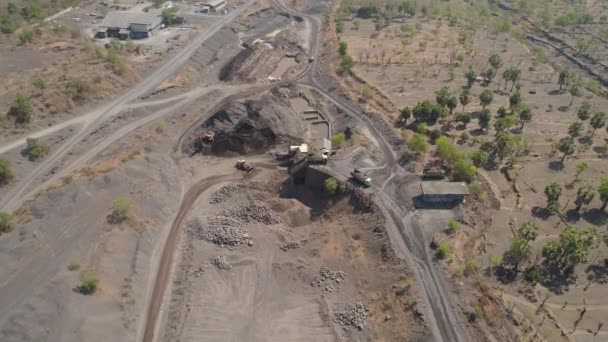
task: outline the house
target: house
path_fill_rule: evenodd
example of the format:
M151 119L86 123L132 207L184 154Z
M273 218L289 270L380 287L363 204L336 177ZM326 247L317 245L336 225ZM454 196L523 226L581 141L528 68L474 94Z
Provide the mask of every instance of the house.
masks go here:
M122 39L129 39L127 38L138 39L147 38L157 33L160 28L162 23L162 19L160 15L155 13L127 12L115 11L107 14L100 26L96 34L96 38L101 38L112 37Z
M464 200L465 196L469 195L469 190L467 184L463 182L428 181L420 182L421 193L418 199L425 205L450 206L456 206L461 204Z
M210 0L210 1L202 3L202 8L201 12L205 13L210 12L216 12L222 9L226 6L226 4L225 0Z

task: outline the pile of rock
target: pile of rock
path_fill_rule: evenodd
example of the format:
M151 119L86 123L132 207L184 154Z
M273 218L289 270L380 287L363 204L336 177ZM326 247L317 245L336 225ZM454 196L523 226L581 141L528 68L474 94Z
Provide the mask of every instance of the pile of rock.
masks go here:
M226 260L224 256L217 256L211 260L211 264L213 264L217 268L221 270L230 270L232 267Z
M360 330L365 326L365 322L368 315L368 309L361 302L356 304L349 304L345 310L343 311L336 312L334 322L339 324L345 328L351 326L355 327Z
M225 201L229 199L233 196L243 193L248 187L244 184L230 184L221 188L212 195L209 202L212 204L217 204Z
M284 251L286 251L292 249L296 249L302 247L306 242L306 240L302 240L298 241L293 241L287 242L281 245L280 248Z
M197 270L193 272L193 274L194 278L198 278L202 276L204 274L205 270L204 266L200 266Z
M347 275L346 272L339 270L333 271L324 266L320 266L319 275L312 281L311 286L316 287L323 287L326 292L332 292L333 290L333 286L329 287L325 284L329 282L334 282L339 285L344 281ZM331 291L326 290L331 289Z
M268 225L280 223L282 221L280 216L262 202L254 200L248 204L234 208L228 209L223 212L222 215L244 223L260 223Z
M236 246L240 244L244 244L253 245L253 242L243 228L241 227L242 223L229 217L221 216L211 216L206 218L206 224L203 224L200 219L195 220L191 225L191 229L190 229L196 238L210 242L222 247L229 247Z

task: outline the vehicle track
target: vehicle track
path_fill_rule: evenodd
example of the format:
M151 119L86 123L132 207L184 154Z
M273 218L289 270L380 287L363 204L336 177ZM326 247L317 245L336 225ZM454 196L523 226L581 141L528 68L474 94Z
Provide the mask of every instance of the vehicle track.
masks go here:
M159 317L166 289L170 279L173 261L176 250L181 234L181 228L184 221L192 206L201 194L209 188L222 182L231 181L236 181L243 177L238 174L231 174L227 175L219 175L206 178L193 185L183 196L176 216L171 225L170 231L163 248L154 283L152 294L146 311L145 320L145 326L143 334L143 342L151 342L155 341L157 326L157 321Z

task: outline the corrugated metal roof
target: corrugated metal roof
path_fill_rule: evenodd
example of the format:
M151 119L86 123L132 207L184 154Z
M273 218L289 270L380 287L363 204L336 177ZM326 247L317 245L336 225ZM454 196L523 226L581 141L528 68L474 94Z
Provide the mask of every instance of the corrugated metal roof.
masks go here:
M431 181L420 182L421 190L424 195L469 195L469 190L466 183L462 182L453 182Z
M209 6L216 7L226 2L224 1L226 0L209 0L211 1L204 2L203 5Z
M138 24L154 26L160 25L162 18L156 14L136 12L123 12L115 11L107 14L103 21L100 25L100 27L104 27L125 29L129 28L131 24Z

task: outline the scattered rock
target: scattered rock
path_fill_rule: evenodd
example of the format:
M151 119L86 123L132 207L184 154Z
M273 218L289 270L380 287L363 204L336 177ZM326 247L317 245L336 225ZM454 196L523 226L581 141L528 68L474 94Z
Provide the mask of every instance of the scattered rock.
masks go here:
M336 312L334 322L338 323L345 328L351 326L355 327L360 330L365 326L365 322L368 315L368 310L361 302L356 304L349 304L346 309L347 310Z
M292 249L296 249L301 247L308 241L304 240L299 240L301 241L295 241L287 242L280 246L281 250L286 251Z
M311 282L311 286L316 287L322 287L328 282L334 281L338 285L344 281L346 277L346 273L343 271L337 270L339 271L333 271L324 266L321 266L319 272L319 276L315 277L315 279ZM327 286L323 289L327 290ZM332 290L333 292L333 285Z
M218 256L214 258L213 258L211 262L211 264L213 264L217 268L221 270L230 270L232 267L226 260L224 256Z

